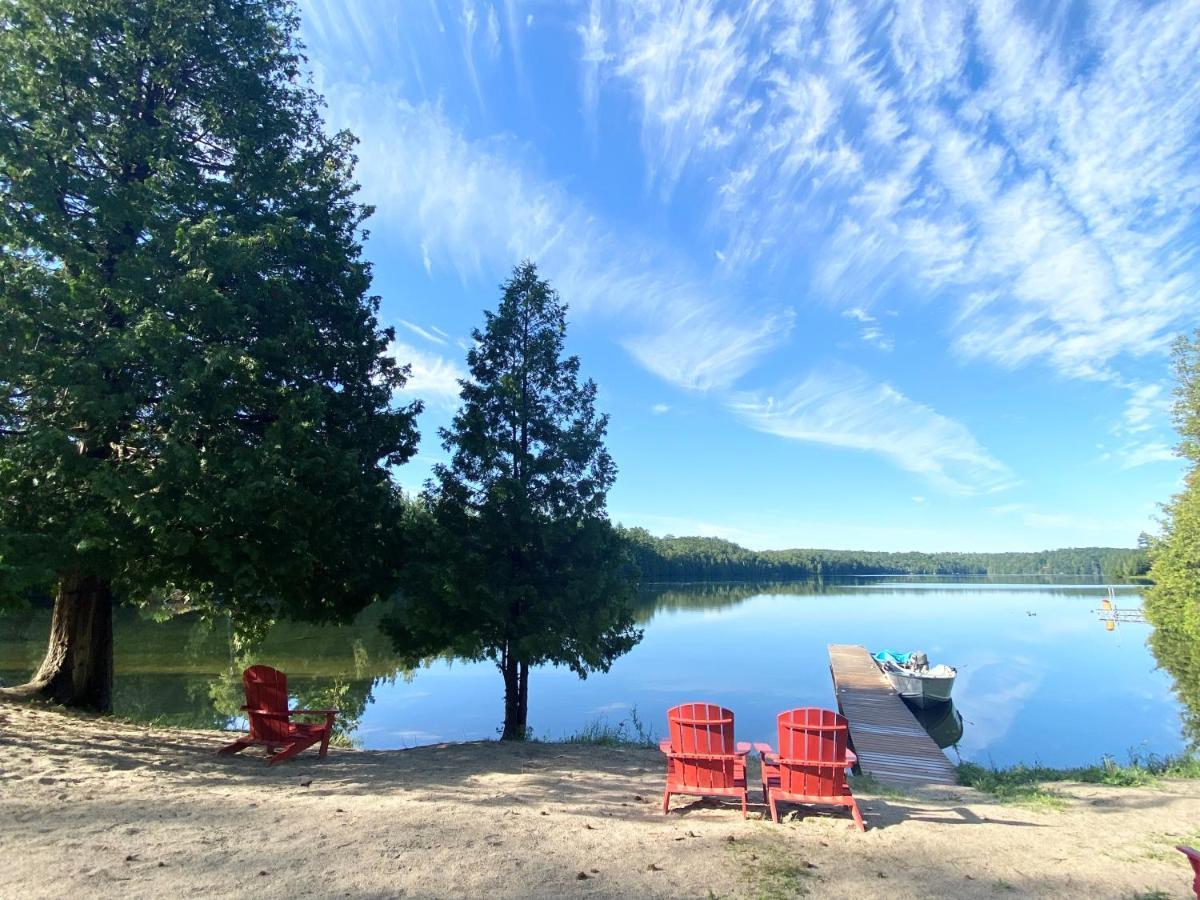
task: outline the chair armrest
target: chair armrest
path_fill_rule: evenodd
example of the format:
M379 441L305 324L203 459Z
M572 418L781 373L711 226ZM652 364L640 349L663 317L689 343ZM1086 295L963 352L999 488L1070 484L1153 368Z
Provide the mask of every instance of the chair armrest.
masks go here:
M850 768L858 764L858 760L857 756L852 750L846 749L846 767Z
M669 740L660 740L658 744L658 748L664 755L671 756L671 746Z
M284 711L260 709L250 709L246 707L241 708L249 715L251 715L286 719L291 715L291 711Z
M305 709L289 710L289 715L336 715L341 711L334 709L311 710Z
M737 742L735 749L736 755L743 756L749 754L752 748L750 742Z

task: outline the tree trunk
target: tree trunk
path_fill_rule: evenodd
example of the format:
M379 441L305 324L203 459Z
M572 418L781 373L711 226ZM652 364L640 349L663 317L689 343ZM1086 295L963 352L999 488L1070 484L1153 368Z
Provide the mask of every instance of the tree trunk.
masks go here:
M105 713L111 712L113 657L112 621L112 586L108 580L70 572L61 578L53 610L48 648L40 667L30 682L6 691L11 696L46 699L67 706Z
M500 667L505 683L505 716L501 740L524 740L526 736L526 710L521 701L522 695L522 687L521 670L527 671L527 665L518 662L512 654L506 650Z
M523 735L528 735L528 690L529 668L527 662L521 661L518 668L518 716Z

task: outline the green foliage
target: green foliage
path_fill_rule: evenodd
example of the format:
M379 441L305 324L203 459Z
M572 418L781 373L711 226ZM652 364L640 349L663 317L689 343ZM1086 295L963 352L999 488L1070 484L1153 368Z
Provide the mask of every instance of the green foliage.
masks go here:
M579 730L562 738L559 742L614 747L630 746L648 748L656 747L658 739L653 729L642 721L635 705L631 710L628 718L614 724L603 718L592 720Z
M1175 394L1174 421L1180 438L1179 453L1189 464L1182 491L1174 496L1165 507L1164 533L1153 543L1151 577L1155 583L1147 594L1144 605L1148 620L1155 626L1150 642L1157 660L1171 674L1185 709L1185 724L1194 746L1200 746L1200 332L1192 340L1181 337L1175 346L1176 389Z
M49 589L66 572L84 572L112 582L122 596L137 603L177 589L191 605L224 609L246 623L280 614L320 620L342 617L364 605L393 578L401 507L388 470L414 453L416 405L395 409L391 398L407 374L386 352L392 335L378 326L368 264L361 257L361 226L370 210L354 201L352 135L325 133L316 96L302 81L293 5L285 0L0 0L0 374L0 595L10 599Z
M1132 578L1146 573L1149 563L1145 548L1076 548L1027 553L936 553L801 549L770 551L752 551L726 540L708 537L656 537L640 527L621 530L631 545L645 582L676 579L707 580L753 580L764 581L858 575L1074 575L1098 578Z
M470 377L462 383L462 405L450 429L441 432L451 463L438 466L425 494L423 562L410 571L399 611L389 625L398 649L412 661L443 652L470 659L492 659L504 674L506 689L505 738L521 738L526 732L528 667L545 663L567 666L583 678L592 670L604 671L641 638L630 615L636 575L623 540L607 520L604 501L617 471L603 443L608 419L594 411L595 383L579 381L579 358L563 356L566 325L564 304L528 261L514 270L496 312L487 312L485 328L474 332L476 346L468 354Z
M1200 757L1188 755L1176 757L1140 756L1133 754L1127 764L1120 764L1110 757L1105 757L1099 765L1062 769L1052 768L1039 765L1028 766L1022 764L1004 768L988 768L974 763L964 762L957 767L958 780L962 784L993 795L1002 801L1054 808L1060 808L1066 804L1061 795L1045 787L1046 783L1067 781L1125 787L1152 785L1161 778L1200 779Z

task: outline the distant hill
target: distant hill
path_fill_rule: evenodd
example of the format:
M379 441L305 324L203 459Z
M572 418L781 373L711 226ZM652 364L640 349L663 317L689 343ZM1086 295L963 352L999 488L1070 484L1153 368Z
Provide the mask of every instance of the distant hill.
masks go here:
M693 580L784 580L843 575L1051 575L1125 578L1145 575L1150 564L1144 549L1095 547L1058 549L1033 552L979 553L942 552L936 553L806 549L752 551L725 539L693 536L656 537L642 528L622 529L634 550L644 581Z

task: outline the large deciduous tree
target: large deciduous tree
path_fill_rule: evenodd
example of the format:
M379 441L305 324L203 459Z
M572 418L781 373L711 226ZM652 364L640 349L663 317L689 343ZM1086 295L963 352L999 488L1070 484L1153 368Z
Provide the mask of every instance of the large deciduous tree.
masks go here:
M591 670L605 670L640 639L631 612L636 573L624 540L607 519L605 503L617 471L604 445L608 418L595 412L596 385L579 381L579 358L565 355L566 307L528 261L514 270L496 312L487 312L485 328L474 332L476 346L468 353L469 378L462 382L461 406L450 429L441 432L450 462L437 467L425 493L428 515L423 565L414 570L389 627L398 649L412 661L438 653L494 661L503 676L505 696L503 739L523 739L527 734L530 667L541 664L566 665L583 678Z
M37 674L20 692L105 711L110 705L112 660L111 603L173 591L248 623L271 615L326 620L353 613L387 585L392 572L399 496L387 469L408 459L415 450L417 405L396 407L392 396L407 374L386 352L392 335L378 326L368 264L361 257L362 223L370 211L354 200L352 136L323 130L319 99L304 81L294 8L283 0L0 0L0 596L56 591L48 652Z
M1175 345L1175 366L1177 382L1175 393L1174 420L1180 439L1177 452L1188 464L1183 489L1164 506L1163 533L1154 541L1151 551L1153 562L1149 573L1153 583L1145 598L1145 610L1155 629L1149 641L1161 665L1172 674L1178 694L1185 704L1187 728L1193 742L1200 745L1200 330L1190 340L1182 336Z

